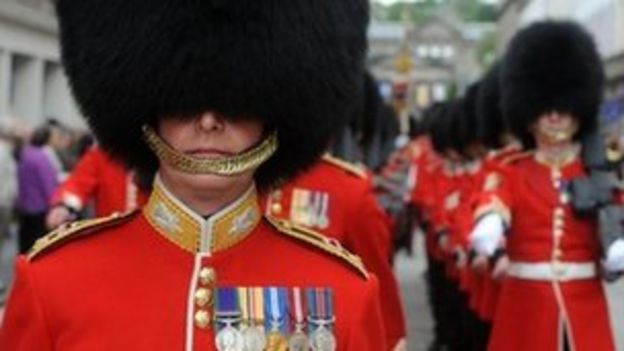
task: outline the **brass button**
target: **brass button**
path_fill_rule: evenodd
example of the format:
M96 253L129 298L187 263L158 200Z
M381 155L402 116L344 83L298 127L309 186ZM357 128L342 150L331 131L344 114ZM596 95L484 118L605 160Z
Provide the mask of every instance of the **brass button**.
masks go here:
M554 216L559 218L563 218L565 216L565 212L564 208L560 207L557 207L554 211Z
M564 221L563 219L559 217L555 217L554 222L554 228L557 229L563 229L564 225Z
M214 269L206 267L205 267L201 269L199 273L199 277L200 283L204 285L208 285L214 282L216 278L216 273Z
M194 318L195 325L199 328L204 329L208 328L210 324L210 315L208 311L204 310L200 310L195 313Z
M197 290L196 291L194 295L194 300L197 306L202 307L204 307L210 303L212 298L212 291L208 289L202 288L201 288Z
M273 203L271 206L271 212L274 214L280 214L282 211L282 205L279 203Z
M554 235L556 238L560 238L562 237L564 233L562 229L560 228L555 228L554 231Z

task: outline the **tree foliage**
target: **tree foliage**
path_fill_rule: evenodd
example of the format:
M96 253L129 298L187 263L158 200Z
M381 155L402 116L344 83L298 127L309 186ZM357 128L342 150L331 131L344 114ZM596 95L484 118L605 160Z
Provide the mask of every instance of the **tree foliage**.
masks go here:
M496 8L492 5L485 4L478 0L421 0L416 2L410 1L398 1L389 5L383 5L379 3L373 3L373 17L379 20L390 21L403 21L405 15L413 23L417 25L421 23L434 14L441 6L445 6L447 3L454 7L463 20L468 21L496 21Z

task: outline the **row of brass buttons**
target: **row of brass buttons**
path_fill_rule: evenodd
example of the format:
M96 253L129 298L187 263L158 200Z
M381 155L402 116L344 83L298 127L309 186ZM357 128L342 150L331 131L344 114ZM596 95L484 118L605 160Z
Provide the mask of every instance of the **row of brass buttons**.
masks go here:
M194 316L194 321L196 326L201 329L206 329L210 327L212 317L210 311L213 304L213 289L216 276L214 269L207 267L203 267L200 271L198 277L199 286L194 293L194 301L196 309Z

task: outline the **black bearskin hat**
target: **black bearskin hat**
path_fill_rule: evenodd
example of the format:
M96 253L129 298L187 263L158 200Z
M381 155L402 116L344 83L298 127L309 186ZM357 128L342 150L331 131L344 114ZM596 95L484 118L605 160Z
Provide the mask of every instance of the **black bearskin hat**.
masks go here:
M159 118L195 116L206 111L214 111L228 118L249 117L261 119L266 127L277 131L279 146L275 154L255 172L257 185L265 187L290 176L312 163L326 148L336 125L340 125L361 92L368 18L368 0L268 0L260 1L238 0L56 0L56 7L59 19L63 63L76 99L103 148L132 168L153 173L159 163L143 140L141 128L143 124L155 125Z
M463 130L462 124L466 121L465 98L461 97L450 102L445 112L445 120L444 120L446 132L449 139L448 151L454 151L461 154L464 149L467 145L466 137L462 134Z
M477 101L476 110L479 121L477 131L479 138L485 146L491 149L497 149L503 146L501 137L507 130L500 104L500 82L499 78L500 72L500 65L498 63L491 67L482 80L477 97Z
M517 33L510 43L501 71L501 103L503 114L508 121L511 131L526 143L533 139L527 128L543 113L553 111L568 112L579 121L579 134L591 132L596 126L598 109L601 100L604 77L603 67L592 37L580 25L567 21L544 21L533 24Z
M480 141L477 134L479 121L477 117L476 108L478 92L481 85L480 81L470 85L466 91L465 95L462 100L464 109L463 117L459 122L459 135L465 148L471 144Z

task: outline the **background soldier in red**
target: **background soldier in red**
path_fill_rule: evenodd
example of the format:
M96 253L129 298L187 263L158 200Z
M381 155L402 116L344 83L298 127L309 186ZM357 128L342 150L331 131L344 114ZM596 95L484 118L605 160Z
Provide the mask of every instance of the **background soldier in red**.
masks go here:
M512 130L531 151L508 161L499 183L488 192L476 213L477 223L472 234L472 242L478 253L492 255L500 243L507 228L506 248L511 261L502 288L489 345L489 350L614 350L606 301L597 265L601 255L595 220L575 216L570 204L569 181L585 174L577 139L594 129L604 80L601 62L592 39L581 27L570 22L547 21L534 24L519 32L512 41L503 63L501 74L501 106Z
M389 350L405 350L406 327L397 282L390 265L390 235L385 216L375 199L371 186L363 170L354 165L328 155L326 155L310 169L272 192L267 199L266 212L272 216L289 220L296 224L316 230L339 241L346 248L359 255L367 269L376 275L380 282L380 297Z
M93 201L94 213L97 218L109 215L116 211L121 212L133 210L143 205L146 201L146 195L138 189L133 172L126 169L123 164L113 159L98 147L95 146L86 151L67 178L59 186L54 193L52 199L52 209L47 213L46 223L49 229L53 229L73 219Z

